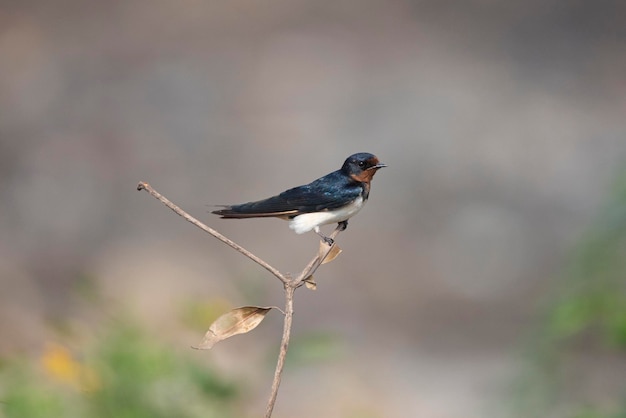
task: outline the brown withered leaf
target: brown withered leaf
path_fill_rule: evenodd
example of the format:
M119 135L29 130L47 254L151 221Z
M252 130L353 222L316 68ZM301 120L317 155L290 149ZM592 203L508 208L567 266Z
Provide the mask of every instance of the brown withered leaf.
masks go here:
M239 334L246 333L258 326L272 307L266 307L247 306L234 309L222 315L213 322L199 345L193 348L200 349L210 349L217 343L223 340Z
M305 284L306 288L310 289L311 290L316 290L317 288L317 284L315 281L313 276L311 275L309 276L303 280Z
M322 264L324 264L328 263L332 261L342 252L341 248L337 245L335 244L330 251L326 257L323 261ZM328 244L321 240L319 249L319 253L318 253L320 257L324 255L328 249Z

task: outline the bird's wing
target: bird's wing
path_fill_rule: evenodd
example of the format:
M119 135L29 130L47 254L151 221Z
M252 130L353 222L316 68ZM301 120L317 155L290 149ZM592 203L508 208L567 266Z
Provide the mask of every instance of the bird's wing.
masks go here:
M335 172L306 185L290 189L278 195L262 200L229 206L212 212L226 218L271 217L280 217L289 218L299 214L336 209L351 202L360 196L361 188L356 184L352 184L345 180Z

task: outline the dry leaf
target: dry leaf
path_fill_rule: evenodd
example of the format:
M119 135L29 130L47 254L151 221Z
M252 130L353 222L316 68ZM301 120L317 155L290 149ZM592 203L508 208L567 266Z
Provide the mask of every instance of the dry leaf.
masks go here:
M313 276L311 275L309 276L303 280L305 284L306 287L311 290L316 290L317 288L317 284L315 281Z
M265 316L273 307L265 307L247 306L234 309L222 315L213 322L198 347L193 347L199 349L209 349L218 342L238 334L246 333L258 326Z
M331 249L330 251L326 257L323 261L322 264L324 264L328 263L332 261L342 252L341 248L337 245L335 244ZM320 242L319 255L321 258L328 250L328 246L329 245L322 241Z

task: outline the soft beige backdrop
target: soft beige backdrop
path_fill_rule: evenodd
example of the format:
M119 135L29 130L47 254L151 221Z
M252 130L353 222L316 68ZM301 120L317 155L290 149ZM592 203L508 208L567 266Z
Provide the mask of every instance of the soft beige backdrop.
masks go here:
M184 222L144 193L134 192L138 180L147 181L176 203L285 271L300 269L318 245L315 234L296 236L279 220L225 221L209 215L210 205L259 199L311 180L338 168L349 153L372 151L390 166L377 174L368 204L339 239L345 253L317 273L318 292L297 292L295 336L319 331L337 334L342 353L330 362L287 370L276 410L276 417L346 417L364 410L383 417L473 418L501 415L505 388L518 373L519 349L535 322L567 252L594 217L626 152L626 33L623 23L626 8L618 2L472 1L150 1L3 1L0 13L0 289L0 351L6 355L25 349L37 353L46 339L55 337L50 322L62 317L78 324L96 321L99 315L72 292L80 278L93 277L113 309L128 309L149 327L184 347L199 342L199 336L180 326L175 309L187 300L223 300L225 304L283 304L278 282L252 263ZM251 380L250 412L262 409L272 374L265 361L279 341L281 322L274 315L251 334L228 341L205 354L227 372Z

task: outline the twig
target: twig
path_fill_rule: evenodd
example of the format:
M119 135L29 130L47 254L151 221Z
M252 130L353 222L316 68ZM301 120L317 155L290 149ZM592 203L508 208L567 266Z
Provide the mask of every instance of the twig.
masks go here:
M196 226L252 260L267 270L284 283L286 283L290 280L278 270L263 260L233 241L199 221L177 206L155 190L146 182L140 182L137 187L139 191L144 190L146 191L177 214Z
M283 369L289 343L293 316L293 298L295 291L307 277L311 276L317 269L335 246L335 242L333 240L333 244L329 245L323 253L317 254L297 276L285 284L285 315L283 332L278 359L274 375L271 391L266 410L265 418L270 418L275 404L282 376ZM344 229L338 227L331 233L330 238L334 240L336 236Z
M283 284L285 295L285 305L283 333L278 358L266 411L265 418L271 417L276 401L289 344L294 311L293 302L295 290L302 285L303 281L315 272L334 248L335 243L328 245L324 251L319 251L316 255L299 274L294 277L288 274L284 274L238 244L194 218L155 190L148 183L140 182L136 190L145 190L154 197L184 219L206 232L257 263L278 278ZM334 240L339 233L345 228L338 227L331 233L330 238Z
M324 252L315 256L307 265L302 271L293 281L295 285L299 285L308 277L315 273L315 272L323 262L330 253L335 246L334 240L339 233L345 229L338 226L331 234L329 238L333 240L332 244L328 246Z
M278 390L281 382L282 373L285 361L289 343L293 316L293 297L296 287L289 285L285 285L285 311L283 331L279 354L276 366L272 385L270 395L266 409L265 418L270 418L272 414L278 394Z

